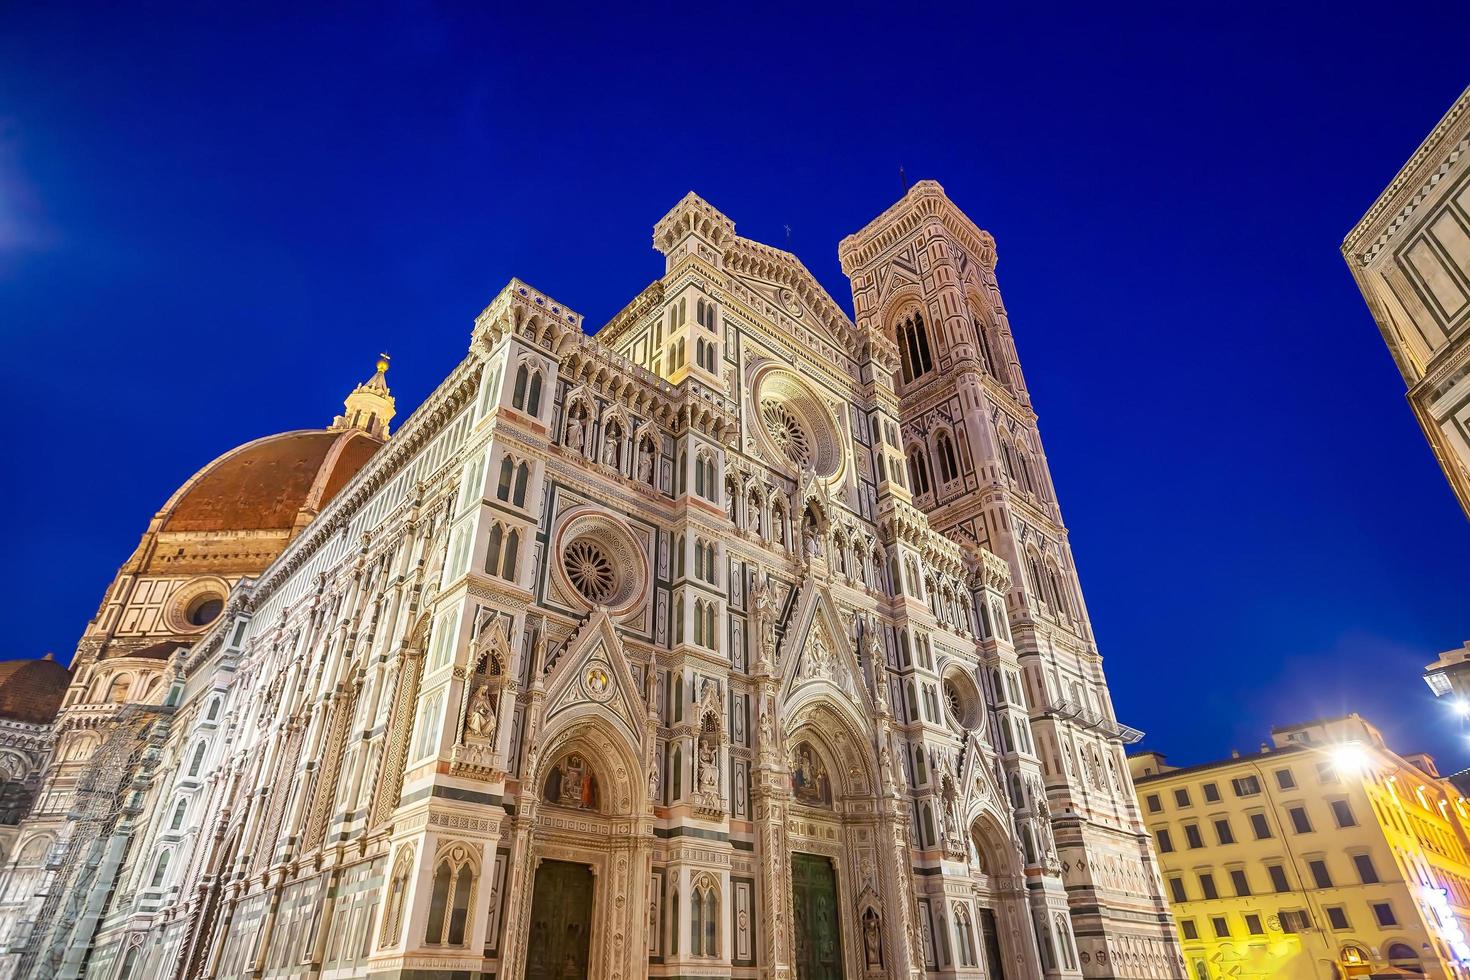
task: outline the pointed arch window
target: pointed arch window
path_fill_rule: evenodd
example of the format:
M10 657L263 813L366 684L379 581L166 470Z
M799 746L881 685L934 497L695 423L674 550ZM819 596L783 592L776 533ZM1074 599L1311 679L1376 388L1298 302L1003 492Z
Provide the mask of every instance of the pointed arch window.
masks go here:
M540 370L532 373L528 391L526 410L527 414L534 416L539 416L542 384L542 376Z
M187 802L181 798L177 803L173 812L168 829L176 831L181 829L187 808Z
M379 944L380 948L393 946L398 942L409 881L414 868L414 852L412 848L405 848L401 852L395 865L390 883L387 904L383 920L383 926Z
M206 743L200 742L196 746L191 758L187 774L190 777L197 777L200 772L206 750Z
M957 459L952 441L948 433L941 431L936 435L935 448L939 462L940 482L946 484L958 478L959 470Z
M718 931L718 906L717 889L712 881L706 878L697 883L690 896L690 955L713 958L718 955L717 941Z
M149 887L152 888L158 888L162 886L166 875L171 855L171 851L165 850L159 856L155 864Z
M973 967L977 965L974 931L968 909L963 903L956 903L954 907L956 934L960 963L961 967Z
M524 506L526 501L526 493L529 474L529 465L525 462L521 462L517 468L512 501L515 506Z
M516 409L523 409L525 401L529 372L528 367L522 363L517 370L513 387L512 404Z
M452 852L440 860L435 870L424 942L429 945L464 946L466 939L466 929L475 879L475 872L467 854Z
M916 495L923 495L930 492L930 484L927 455L922 448L913 447L908 454L908 463L911 487Z
M995 364L991 348L989 334L985 327L978 318L974 318L972 322L974 331L979 345L984 369L989 375L996 376Z
M900 350L904 382L909 383L929 372L933 367L927 330L922 314L916 310L911 316L902 322L897 332L897 338Z
M503 501L509 500L514 478L514 460L508 455L504 457L500 471L497 488L497 498Z

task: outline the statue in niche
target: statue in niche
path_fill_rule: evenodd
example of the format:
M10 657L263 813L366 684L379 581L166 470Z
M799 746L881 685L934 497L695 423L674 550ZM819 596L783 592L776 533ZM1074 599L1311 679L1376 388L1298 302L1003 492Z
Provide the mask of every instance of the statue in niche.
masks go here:
M465 729L468 736L483 741L493 741L497 723L490 682L486 681L477 686L469 702L466 716Z
M762 574L760 582L754 590L754 605L757 653L758 666L769 668L774 659L777 606L776 590L768 575Z
M649 442L645 440L640 444L637 468L637 477L640 482L651 485L653 473L653 451Z
M595 775L580 754L573 753L554 766L548 775L543 795L545 801L553 804L587 810L596 810L598 803L598 787Z
M619 445L622 433L614 426L609 426L604 438L603 454L602 463L611 468L619 468Z
M580 454L584 452L584 444L585 440L584 425L580 413L580 409L574 409L569 418L566 431L566 445Z
M830 806L832 802L830 779L824 764L809 743L803 742L797 750L790 777L793 795L798 802L812 806Z
M874 908L869 908L863 915L862 926L865 963L868 968L882 968L881 929L880 918Z
M719 788L718 757L718 746L713 732L708 730L700 737L699 754L700 770L698 784L701 792L718 796Z

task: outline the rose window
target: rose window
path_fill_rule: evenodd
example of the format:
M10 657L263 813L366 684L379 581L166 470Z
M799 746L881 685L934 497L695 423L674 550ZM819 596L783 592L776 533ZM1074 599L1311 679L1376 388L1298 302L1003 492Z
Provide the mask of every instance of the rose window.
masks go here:
M801 466L810 465L812 458L810 438L801 422L782 401L770 397L761 402L762 419L768 432L776 446L792 461Z
M604 604L615 594L616 576L612 560L597 542L585 537L570 542L562 556L563 566L568 579L582 596L593 603Z
M621 616L642 605L647 599L647 585L651 577L646 542L635 537L626 524L607 513L589 506L570 511L553 537L551 553L560 557L553 567L557 593L563 602L606 608L613 616Z
M751 425L767 460L774 464L812 472L820 479L831 480L838 478L845 463L840 426L825 402L803 378L791 369L777 365L768 365L758 369L752 380Z

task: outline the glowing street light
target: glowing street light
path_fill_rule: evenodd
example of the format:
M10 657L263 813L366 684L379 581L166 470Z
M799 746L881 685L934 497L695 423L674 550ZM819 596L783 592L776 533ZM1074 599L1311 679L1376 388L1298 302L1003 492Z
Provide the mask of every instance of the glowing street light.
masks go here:
M1332 748L1329 753L1335 769L1340 772L1359 773L1367 766L1368 760L1367 754L1361 745L1356 742L1347 742Z

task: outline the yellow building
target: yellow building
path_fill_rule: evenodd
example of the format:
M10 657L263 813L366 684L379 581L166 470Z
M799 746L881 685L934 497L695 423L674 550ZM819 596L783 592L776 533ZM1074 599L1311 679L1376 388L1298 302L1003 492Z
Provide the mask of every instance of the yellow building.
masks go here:
M1255 753L1189 767L1169 767L1160 753L1144 752L1129 758L1140 808L1152 836L1192 980L1259 977L1308 978L1414 976L1446 978L1470 976L1470 951L1464 925L1470 915L1469 807L1455 789L1438 775L1430 757L1396 755L1373 726L1355 714L1272 730L1272 744Z

